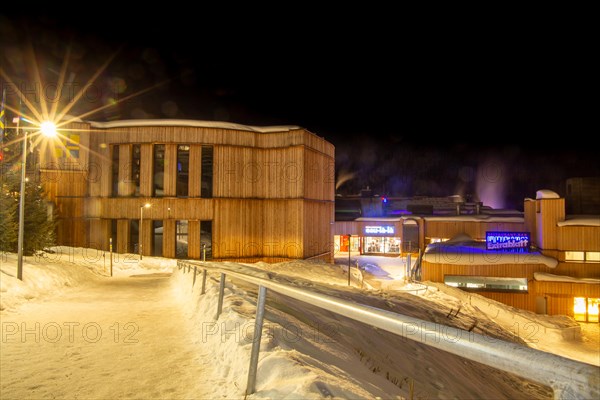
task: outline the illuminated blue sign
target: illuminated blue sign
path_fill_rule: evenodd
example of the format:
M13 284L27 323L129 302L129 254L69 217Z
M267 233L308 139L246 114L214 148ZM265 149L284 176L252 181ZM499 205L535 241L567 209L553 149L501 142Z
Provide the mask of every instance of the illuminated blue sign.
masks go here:
M385 225L381 226L365 226L364 229L364 233L365 235L374 234L381 235L388 234L392 235L395 233L395 229L393 225Z
M489 250L529 249L530 245L530 232L486 232L486 249Z

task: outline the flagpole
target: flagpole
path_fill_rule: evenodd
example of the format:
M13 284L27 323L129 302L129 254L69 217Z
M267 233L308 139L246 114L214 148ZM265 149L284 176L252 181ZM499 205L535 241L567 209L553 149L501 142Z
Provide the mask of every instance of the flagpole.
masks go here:
M26 128L24 131L23 150L21 166L20 200L19 205L19 219L18 242L17 277L19 280L23 280L23 255L24 233L24 223L25 201L26 179L27 144L28 138L28 132ZM19 132L20 116L18 116L16 129L17 136Z

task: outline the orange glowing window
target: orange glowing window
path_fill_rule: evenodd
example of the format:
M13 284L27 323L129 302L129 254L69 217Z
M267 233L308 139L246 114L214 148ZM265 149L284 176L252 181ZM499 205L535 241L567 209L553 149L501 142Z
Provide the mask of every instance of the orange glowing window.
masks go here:
M582 322L599 322L599 318L600 298L593 298L575 297L574 300L574 320Z

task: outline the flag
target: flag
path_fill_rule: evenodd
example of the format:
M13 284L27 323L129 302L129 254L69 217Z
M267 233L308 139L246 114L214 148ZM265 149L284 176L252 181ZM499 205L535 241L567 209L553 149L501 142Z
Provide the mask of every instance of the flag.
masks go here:
M0 106L0 143L2 142L4 138L5 122L5 107L6 89L4 89L2 95L2 100Z

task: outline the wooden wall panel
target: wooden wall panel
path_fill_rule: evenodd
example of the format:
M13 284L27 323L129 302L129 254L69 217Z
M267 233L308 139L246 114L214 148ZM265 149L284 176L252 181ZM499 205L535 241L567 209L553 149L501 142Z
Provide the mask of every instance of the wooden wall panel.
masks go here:
M85 217L94 218L125 219L139 219L140 211L140 207L147 203L151 203L151 207L144 210L144 218L157 220L170 219L178 219L183 220L192 219L209 220L213 219L213 199L187 198L151 198L132 197L128 198L85 198Z
M302 200L267 200L245 199L215 199L215 215L213 227L213 258L220 259L242 257L248 258L260 256L269 257L288 257L292 254L301 259L303 252Z
M152 224L152 220L146 217L145 212L143 220L143 226L141 232L142 254L146 256L151 256L152 254L153 237Z
M51 201L55 201L57 197L81 197L86 196L87 192L88 179L88 175L86 171L60 170L40 170L40 182L44 190L45 196Z
M113 242L113 246L118 253L125 253L129 252L130 230L130 220L120 219L117 222L117 240L116 247Z
M202 255L201 248L201 236L200 221L196 220L188 220L188 257L192 259L201 259Z
M334 248L333 237L333 224L330 223L334 221L334 203L321 201L304 201L303 232L304 237L303 250L303 257L306 258L317 256L329 252L329 258L326 259L333 261L333 252Z
M105 219L93 219L89 221L89 247L102 250L109 251L109 240L111 232L111 220Z
M532 243L536 246L538 246L537 229L536 203L535 200L524 200L524 227L525 231L530 232Z
M165 147L165 155L164 178L164 197L172 197L176 196L177 167L177 144L167 144Z
M214 146L214 184L213 197L242 198L299 198L303 196L303 169L304 165L303 158L303 148L298 146L282 149L261 149L226 146Z
M132 196L135 190L134 183L132 180L132 145L128 144L123 144L119 146L119 172L118 177L119 181L118 188L118 192L119 196Z
M163 257L174 258L176 254L176 220L169 219L163 221Z
M153 190L153 144L141 144L140 148L141 152L140 185L140 196L152 196Z
M201 197L201 163L202 145L190 145L189 162L189 180L188 191L189 197Z
M566 251L600 251L600 226L564 226L562 227L556 227L558 234L558 249Z
M565 208L564 199L549 199L537 200L537 206L540 212L536 214L537 238L541 249L558 249L558 235L557 222L565 220Z
M307 148L304 152L304 164L303 168L304 174L304 198L309 199L324 200L333 201L335 196L335 162L333 158L326 155Z

